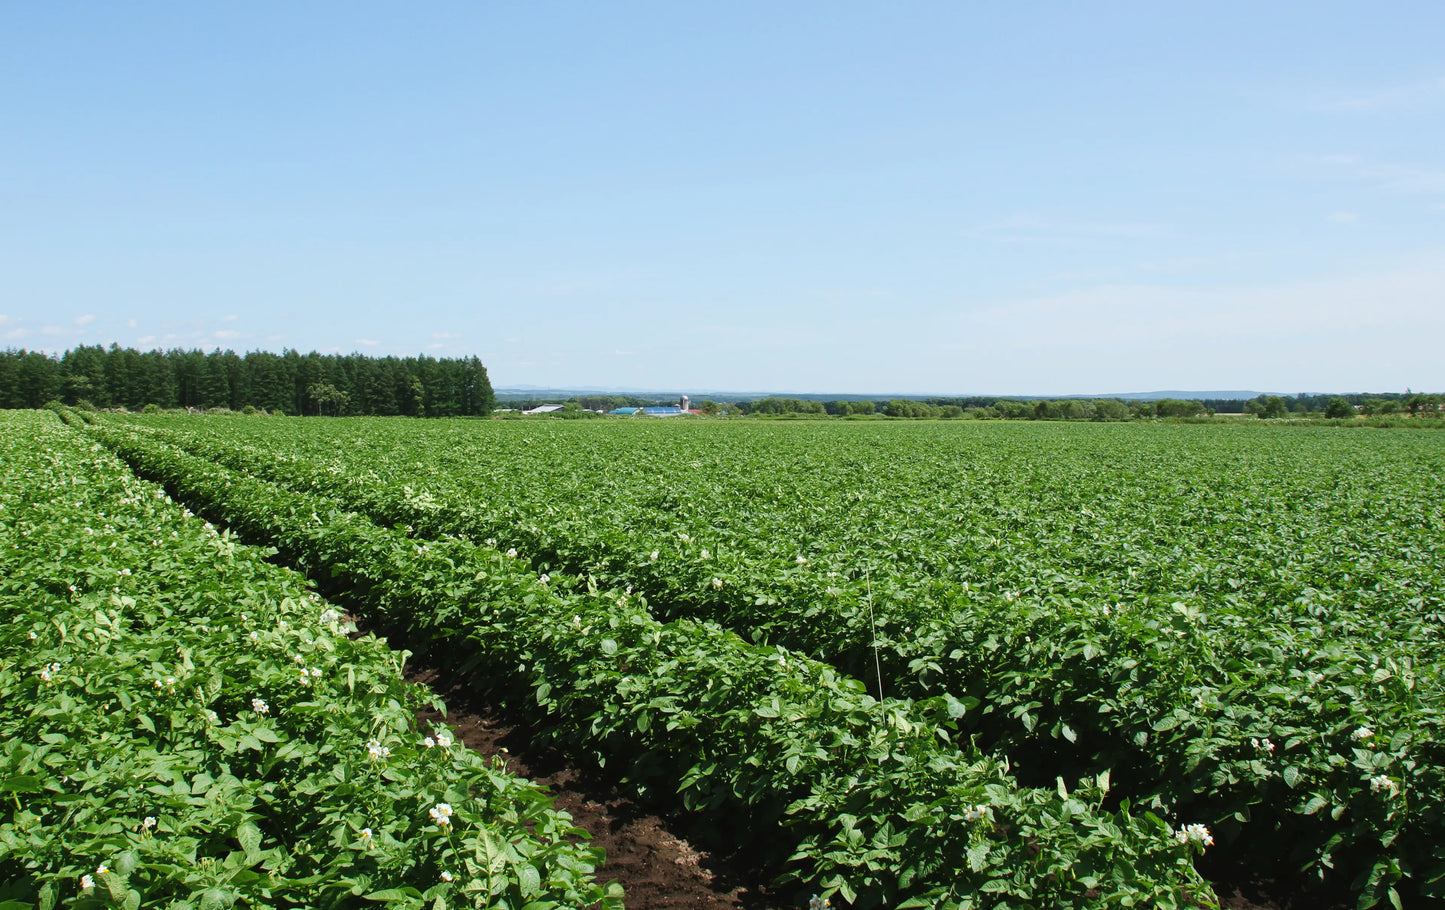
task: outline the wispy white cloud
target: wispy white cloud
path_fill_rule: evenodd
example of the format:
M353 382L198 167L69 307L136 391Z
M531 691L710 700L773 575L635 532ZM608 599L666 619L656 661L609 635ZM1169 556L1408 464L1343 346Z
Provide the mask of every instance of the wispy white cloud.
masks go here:
M458 339L461 337L460 333L452 332L432 332L431 337L435 340L445 340Z
M1136 272L1150 274L1175 274L1197 272L1208 270L1217 271L1224 266L1234 266L1251 257L1248 253L1231 252L1226 254L1203 256L1179 256L1140 262L1132 266Z
M1328 221L1335 224L1349 224L1357 222L1359 218L1358 212L1346 211L1335 211L1328 216Z
M42 326L41 331L41 335L52 336L56 336L70 334L70 331L61 327L52 325Z
M1368 330L1365 325L1396 331L1405 325L1445 327L1445 308L1438 307L1438 289L1445 284L1445 266L1361 276L1339 281L1316 281L1226 289L1190 289L1143 284L1110 285L1076 293L1002 304L970 317L970 324L984 323L998 328L1013 327L1021 345L1044 339L1068 346L1132 339L1143 341L1175 336L1204 340L1238 337L1242 333L1295 331L1301 324L1326 325L1349 335Z
M569 296L590 294L634 283L647 275L646 270L640 268L621 267L589 274L576 275L532 287L531 293L541 296Z
M435 350L440 349L446 346L442 343L438 343L434 342L427 345L427 349Z
M233 322L237 320L238 316L234 314L229 314L222 317L222 322Z
M1445 194L1445 169L1367 160L1359 156L1349 155L1327 155L1314 160L1325 166L1325 171L1342 175L1353 180L1372 183L1382 189L1398 192L1422 195L1434 195Z
M28 329L21 327L5 331L4 338L8 340L19 340L30 336L33 333Z
M1128 240L1162 236L1169 232L1163 225L1138 222L1080 220L1030 213L1016 213L1005 218L981 224L965 231L965 235L977 239L1014 243L1062 243L1102 240Z
M380 344L380 341L366 338L355 338L355 343L365 346L376 346Z
M136 344L143 346L153 344L156 340L156 335L146 335L136 338Z
M1445 170L1396 165L1383 165L1366 169L1364 173L1368 176L1380 180L1386 188L1408 192L1432 194L1445 193Z
M74 319L74 324L81 327L85 326L93 322L96 317L94 314L85 314Z
M965 352L972 371L1014 389L1036 384L1038 374L1067 377L1055 389L1029 389L1042 394L1060 391L1105 393L1163 388L1326 388L1387 387L1379 376L1427 386L1443 378L1430 340L1445 332L1445 309L1438 305L1439 288L1445 285L1445 266L1440 255L1335 280L1300 281L1237 287L1187 288L1142 283L1103 285L1074 293L1003 302L955 319L952 347Z
M133 318L126 320L126 326L131 329L134 329L138 327L138 321Z
M241 332L234 330L217 330L213 333L213 337L217 339L226 340L236 339L241 337Z
M1445 103L1445 76L1431 79L1338 95L1315 103L1311 107L1322 112L1368 114L1410 111Z

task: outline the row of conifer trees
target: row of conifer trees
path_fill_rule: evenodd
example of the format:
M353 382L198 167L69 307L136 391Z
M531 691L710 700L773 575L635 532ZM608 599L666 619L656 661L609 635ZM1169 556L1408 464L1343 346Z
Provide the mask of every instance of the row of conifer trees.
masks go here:
M98 346L78 346L59 355L12 349L0 352L0 408L38 408L55 399L74 406L141 410L147 407L244 410L250 408L271 413L436 416L482 416L491 412L495 397L485 368L478 358L372 357L361 354L282 353L184 350L150 351Z

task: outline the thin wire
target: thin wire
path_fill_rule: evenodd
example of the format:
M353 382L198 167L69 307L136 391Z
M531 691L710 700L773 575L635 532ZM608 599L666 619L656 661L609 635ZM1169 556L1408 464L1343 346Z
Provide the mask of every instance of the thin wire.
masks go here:
M883 682L881 674L881 665L878 648L878 635L874 618L873 597L871 587L871 576L870 567L865 563L865 579L870 619L870 624L872 631L872 646L875 659L875 672L877 679L879 694L879 701L882 702L884 698L883 689Z

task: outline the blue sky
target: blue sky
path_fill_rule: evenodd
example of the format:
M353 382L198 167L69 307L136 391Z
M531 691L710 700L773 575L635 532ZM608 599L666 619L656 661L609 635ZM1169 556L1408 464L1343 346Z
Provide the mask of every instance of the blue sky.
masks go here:
M1276 391L1445 390L1445 3L1411 3L367 3L65 3L10 5L0 20L0 346L52 350L83 344L481 356L495 384L843 392L1081 394L1170 389L1254 389Z

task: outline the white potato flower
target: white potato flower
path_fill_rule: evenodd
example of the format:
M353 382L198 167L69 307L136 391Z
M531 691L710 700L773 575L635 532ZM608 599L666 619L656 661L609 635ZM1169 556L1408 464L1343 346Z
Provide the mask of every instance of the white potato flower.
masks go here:
M1211 834L1206 826L1202 824L1195 823L1186 826L1174 834L1175 840L1181 844L1196 843L1202 848L1212 845L1214 842Z

